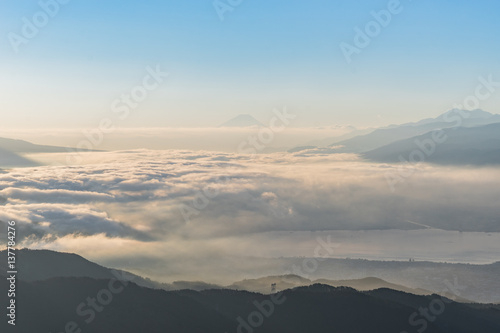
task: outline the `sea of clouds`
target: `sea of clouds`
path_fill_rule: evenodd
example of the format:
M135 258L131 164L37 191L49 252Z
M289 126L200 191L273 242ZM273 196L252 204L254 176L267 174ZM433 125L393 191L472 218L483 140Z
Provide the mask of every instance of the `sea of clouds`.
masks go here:
M39 167L14 169L0 173L0 221L16 220L18 224L18 240L23 246L79 253L102 263L132 270L160 280L201 276L217 278L235 273L245 257L252 269L259 269L258 258L286 256L313 256L314 240L320 235L333 234L343 245L334 256L390 257L390 253L398 252L398 240L391 236L397 231L400 240L412 247L403 255L419 254L433 260L432 253L424 251L422 244L442 244L431 248L439 261L441 249L447 256L461 250L471 259L481 251L498 251L498 233L500 229L500 170L444 167L427 165L422 166L392 193L384 175L398 166L361 161L355 154L300 154L277 153L251 156L217 152L172 150L166 151L134 150L85 154L82 165L48 165ZM451 246L445 242L458 237L459 231L467 235L462 243ZM57 160L57 154L44 156L45 160Z

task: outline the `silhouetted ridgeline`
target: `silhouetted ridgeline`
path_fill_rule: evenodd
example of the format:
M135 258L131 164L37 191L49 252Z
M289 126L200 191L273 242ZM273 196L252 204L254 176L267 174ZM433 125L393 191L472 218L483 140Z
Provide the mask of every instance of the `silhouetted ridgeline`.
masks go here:
M361 332L416 332L420 329L430 333L500 332L500 306L494 305L457 303L437 295L419 296L389 289L380 289L362 292L346 287L336 287L320 284L286 290L281 293L268 295L224 289L168 291L143 287L129 281L137 279L139 283L152 282L136 276L119 272L92 263L76 255L44 251L23 250L18 252L24 257L23 271L33 273L32 279L19 280L17 286L17 324L15 328L8 325L6 319L0 323L1 332L44 333L77 332L108 333L149 332L202 333L245 332L301 332ZM50 277L32 262L34 258L41 258L40 266L50 258L56 259L49 267L54 274L60 274L65 277ZM75 274L92 274L97 278L79 277L70 277L65 267L74 269ZM8 281L4 277L0 281L0 290L8 290ZM2 298L0 306L5 309L7 305L6 298ZM43 276L48 279L35 281Z
M426 325L425 332L434 333L442 332L457 333L467 332L498 333L500 328L500 310L487 305L475 306L456 303L446 304L444 309L435 306L434 311L439 311L439 315L432 315L435 321L424 320L422 315L416 315L413 327L408 320L421 308L428 308L434 300L441 300L439 296L417 296L385 289L368 292L359 292L349 288L315 285L286 291L275 297L280 301L270 306L270 296L240 291L221 290L195 291L167 291L144 288L131 283L122 284L118 281L81 278L56 278L45 281L30 283L19 283L17 332L64 332L67 326L83 332L101 333L173 332L177 333L266 332L312 333L327 332L413 332ZM2 332L14 331L2 322ZM5 290L7 283L3 279L0 288ZM117 293L109 292L110 286Z

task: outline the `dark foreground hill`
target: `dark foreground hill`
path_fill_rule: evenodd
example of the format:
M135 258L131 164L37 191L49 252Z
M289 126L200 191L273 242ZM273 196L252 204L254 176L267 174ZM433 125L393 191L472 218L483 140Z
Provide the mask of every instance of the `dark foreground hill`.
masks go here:
M81 278L83 277L95 279L112 279L118 274L123 278L132 281L138 285L144 287L169 290L180 289L209 289L217 286L206 283L178 281L171 284L161 283L124 271L105 267L92 262L76 254L58 252L47 250L39 250L21 249L16 251L18 275L18 279L28 282L33 282L62 277ZM7 256L7 251L0 251L0 278L4 275L6 270Z
M18 250L18 265L19 273L16 288L16 327L9 326L5 316L0 325L0 332L45 332L56 333L65 332L119 333L136 332L205 332L290 332L416 332L425 327L425 332L500 332L500 307L496 305L463 304L452 302L437 295L419 296L386 288L362 292L346 287L334 287L322 284L285 290L282 294L269 295L225 289L167 291L149 288L149 284L156 288L167 287L128 273L110 269L93 263L77 255L46 251ZM9 283L5 277L0 278L0 290L8 291ZM0 299L0 308L7 309L8 298L3 295ZM0 257L6 259L2 250ZM267 277L263 283L270 284ZM246 285L254 280L246 280ZM6 275L3 269L0 276Z
M144 288L129 282L124 285L118 280L99 280L84 278L57 278L44 281L29 283L20 281L17 287L17 315L15 328L7 326L5 319L0 324L1 332L43 333L78 332L107 333L168 332L176 333L271 332L295 333L346 332L358 333L414 332L425 327L425 333L464 333L468 332L497 333L500 329L500 309L486 305L469 305L451 302L438 296L417 296L382 288L371 292L359 292L349 288L338 288L322 285L316 285L287 290L280 294L268 295L231 290L183 291L167 291ZM0 283L0 290L7 290L7 281L3 278ZM7 308L6 298L2 298L1 308Z

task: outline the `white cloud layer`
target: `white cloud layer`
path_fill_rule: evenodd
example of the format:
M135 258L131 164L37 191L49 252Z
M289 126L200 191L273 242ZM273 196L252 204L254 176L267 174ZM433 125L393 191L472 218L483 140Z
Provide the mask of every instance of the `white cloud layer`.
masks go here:
M18 224L18 238L25 246L51 248L77 252L94 241L93 250L86 250L90 257L100 256L119 265L135 250L141 249L141 269L153 270L145 273L154 276L159 273L145 263L149 260L158 264L162 257L171 264L169 273L180 276L183 268L192 273L201 262L226 255L225 260L237 262L232 256L262 256L262 251L278 255L299 255L292 248L295 242L279 241L284 251L275 251L278 243L257 242L253 251L250 240L267 238L259 236L278 232L282 234L342 230L357 232L364 230L409 230L420 229L474 232L500 232L500 226L500 169L476 169L424 166L393 193L387 184L384 175L396 166L363 162L353 155L337 154L300 155L276 153L254 157L227 153L180 151L160 151L138 150L107 153L85 154L83 165L65 165L18 169L0 174L0 221L16 220ZM366 249L345 245L353 253L367 253ZM473 252L482 244L469 244L466 251ZM184 265L176 266L174 258L181 258ZM110 248L105 244L122 244ZM188 268L187 259L194 265Z

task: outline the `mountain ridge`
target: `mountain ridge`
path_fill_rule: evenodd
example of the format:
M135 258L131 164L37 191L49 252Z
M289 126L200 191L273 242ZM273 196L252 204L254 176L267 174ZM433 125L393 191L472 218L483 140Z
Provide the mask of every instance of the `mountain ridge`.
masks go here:
M190 289L198 291L212 289L246 290L266 294L272 293L272 283L276 290L281 290L319 283L327 284L331 286L344 286L353 287L360 291L364 291L382 288L389 288L418 295L427 295L435 292L449 298L451 290L443 290L444 284L417 284L422 279L415 272L416 268L425 275L432 274L444 281L449 280L453 281L453 276L461 276L460 284L465 284L469 288L454 297L463 302L475 301L485 303L500 302L500 297L497 293L487 292L476 282L474 287L470 286L476 279L476 274L482 274L483 283L494 289L496 272L500 271L500 262L487 265L444 264L420 262L380 262L361 260L330 260L327 265L318 269L319 278L306 278L296 275L276 275L238 281L226 286L200 281L176 281L169 283L158 282L119 269L107 268L86 259L76 254L55 252L50 250L35 250L23 249L17 251L19 271L18 278L27 282L36 282L58 277L73 278L85 278L110 279L119 276L123 279L133 282L142 287L169 291L185 289ZM343 278L336 278L332 271L341 269L346 273ZM0 263L6 262L6 251L0 251ZM0 276L4 275L1 263L0 265ZM397 270L400 275L394 275ZM361 270L366 273L360 275Z
M373 332L377 333L411 331L420 326L408 320L416 315L420 320L419 309L429 309L435 316L421 324L428 333L466 333L470 332L495 333L500 329L500 310L495 305L469 305L446 300L437 295L419 296L386 289L380 289L368 292L360 292L348 287L334 287L318 284L286 290L280 293L270 295L230 290L208 290L200 292L191 290L167 291L141 287L132 282L122 283L118 280L101 280L86 278L55 278L31 283L18 281L16 332L60 332L71 325L74 331L78 329L84 332L102 333L163 332L190 333L248 332L326 333L332 331L332 327L341 332ZM433 302L441 302L446 307L438 313L432 306ZM8 281L0 278L0 289L8 288ZM0 325L5 332L13 331L3 320Z
M387 128L379 128L370 133L335 143L334 146L342 146L337 152L360 153L364 153L400 140L408 139L434 130L453 127L467 127L485 125L496 123L500 123L500 115L491 113L481 110L472 110L472 111L453 109L435 118L426 119L413 123L409 123Z
M218 126L219 127L264 127L264 125L252 116L248 114L241 114L234 117Z
M370 160L379 162L394 163L402 162L400 158L409 159L411 154L419 154L420 160L423 155L425 162L441 164L464 165L500 165L500 122L491 124L469 127L460 127L448 128L437 131L428 132L421 135L402 140L399 140L367 152L363 153L362 156Z

